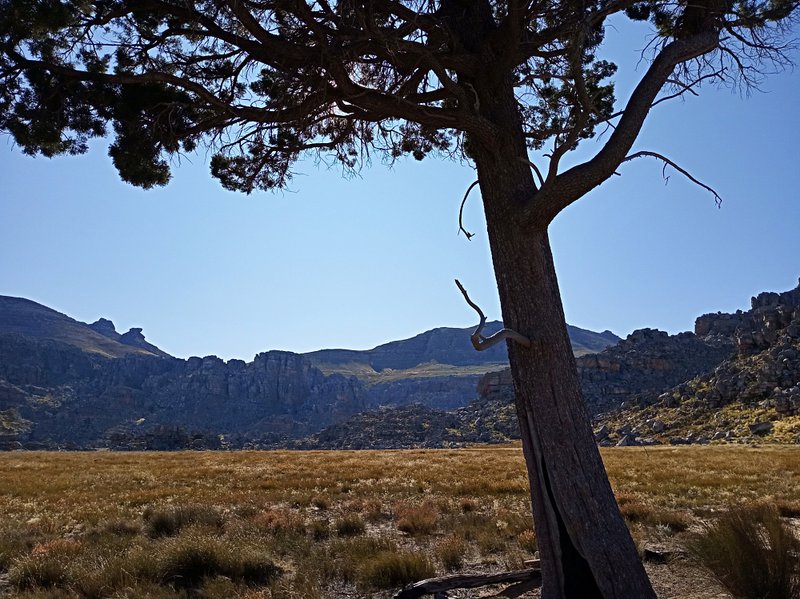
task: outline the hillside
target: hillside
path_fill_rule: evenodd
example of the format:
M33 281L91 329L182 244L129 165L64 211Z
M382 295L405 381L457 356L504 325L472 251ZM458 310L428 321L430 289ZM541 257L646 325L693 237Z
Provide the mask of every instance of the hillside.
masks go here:
M15 334L38 340L57 341L77 348L82 351L101 355L105 357L116 358L131 355L148 355L168 357L166 353L155 346L146 342L140 328L133 328L123 334L117 333L112 322L102 318L90 325L76 320L52 309L27 299L0 295L0 335Z
M435 447L506 441L516 435L514 395L502 345L487 353L474 352L469 342L470 329L439 328L365 351L323 350L305 355L275 351L260 353L249 363L210 356L176 360L145 341L139 328L120 335L105 318L88 325L26 299L0 297L0 447L147 449L273 447L351 448L372 447ZM675 335L644 328L611 346L616 336L570 328L581 383L602 444L639 444L723 441L800 441L800 286L785 293L763 293L752 299L750 310L699 316L694 331ZM600 353L585 353L602 346Z
M483 352L478 352L473 349L469 338L475 327L465 328L442 327L426 331L408 339L393 341L368 350L325 349L304 354L310 361L325 372L337 372L354 375L375 382L398 377L393 371L408 371L405 378L415 376L428 376L432 370L438 374L475 373L470 367L507 364L506 345L499 344ZM575 356L598 352L616 343L621 339L609 331L599 333L568 325L568 329ZM488 336L502 328L502 323L497 320L487 323L484 335ZM432 364L439 365L438 369L427 367ZM455 367L446 371L444 365ZM426 365L426 369L415 368L421 365Z

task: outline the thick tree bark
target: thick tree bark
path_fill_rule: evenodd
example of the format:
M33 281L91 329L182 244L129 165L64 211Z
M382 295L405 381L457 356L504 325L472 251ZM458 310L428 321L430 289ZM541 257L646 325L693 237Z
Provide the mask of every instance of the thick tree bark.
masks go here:
M581 598L649 599L655 596L614 497L594 439L570 344L545 223L536 228L520 219L524 203L535 197L536 189L528 165L520 158L526 155L511 88L504 101L494 86L492 120L508 133L508 138L474 143L469 147L477 167L504 324L532 340L529 348L509 341L509 355L516 396L516 405L531 490L532 507L542 565L544 599Z

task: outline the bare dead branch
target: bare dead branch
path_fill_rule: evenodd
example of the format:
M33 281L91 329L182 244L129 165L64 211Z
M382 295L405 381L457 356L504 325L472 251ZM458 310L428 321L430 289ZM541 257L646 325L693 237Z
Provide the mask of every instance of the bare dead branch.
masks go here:
M468 241L474 236L474 233L469 232L464 228L463 223L463 211L464 207L469 195L473 188L479 184L479 180L475 180L468 188L463 198L460 206L458 218L459 228L459 233L463 231Z
M722 205L722 198L713 188L699 181L687 171L668 158L658 153L650 151L640 151L626 157L622 162L627 162L639 157L651 157L660 160L665 163L662 169L662 176L668 181L665 171L667 166L670 166L682 174L694 183L713 194L715 198L715 202L718 208Z
M495 345L504 340L509 339L516 342L525 347L530 347L531 343L529 339L523 335L511 329L504 328L488 337L484 337L481 333L486 323L486 317L480 308L469 297L467 292L457 278L455 282L469 306L475 310L478 314L480 319L479 325L471 335L470 339L473 346L477 351L483 351Z
M430 595L445 592L449 590L461 588L477 588L494 584L513 583L533 584L532 589L541 585L541 572L537 567L523 570L492 574L464 575L452 575L424 580L407 586L394 595L394 599L416 599L425 595ZM514 597L519 595L509 595L501 593L498 597Z
M663 102L679 97L688 92L695 96L700 96L693 88L701 84L704 80L718 78L722 79L725 69L723 68L718 71L706 74L688 83L681 82L681 80L671 79L666 82L675 85L681 88L680 90L672 94L659 98L650 106L653 107Z

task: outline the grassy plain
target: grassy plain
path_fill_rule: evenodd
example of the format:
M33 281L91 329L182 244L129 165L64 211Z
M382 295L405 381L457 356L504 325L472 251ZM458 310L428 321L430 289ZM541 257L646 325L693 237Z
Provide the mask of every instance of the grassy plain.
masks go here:
M202 597L288 598L293 597L385 597L409 580L457 571L487 571L520 568L536 549L529 515L527 482L521 451L517 446L450 450L273 452L87 453L15 452L0 455L0 595L19 597L187 597L202 589ZM732 506L757 501L775 503L784 516L800 517L800 446L707 446L604 449L603 457L622 510L637 541L677 542L699 523Z

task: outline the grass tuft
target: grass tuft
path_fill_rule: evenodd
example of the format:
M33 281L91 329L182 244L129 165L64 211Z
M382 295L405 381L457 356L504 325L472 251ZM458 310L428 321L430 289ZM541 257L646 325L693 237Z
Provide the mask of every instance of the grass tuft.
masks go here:
M399 530L413 536L422 536L431 534L436 528L437 523L439 516L439 511L433 503L429 502L425 502L418 505L406 503L399 503L395 510L396 525Z
M364 521L358 514L347 514L335 522L335 528L338 536L343 537L360 535L364 533L366 528Z
M435 554L447 571L453 571L459 569L463 565L464 557L468 546L463 537L452 534L441 539L435 544L434 549Z
M157 558L157 576L160 582L179 588L194 588L200 586L204 579L219 576L224 576L234 581L240 581L250 584L265 584L276 578L282 571L265 555L251 549L235 547L230 543L210 537L192 534L179 537L165 544L161 553Z
M158 538L177 535L185 527L191 525L198 525L221 529L224 523L223 518L219 511L211 507L202 505L188 505L168 508L148 508L143 515L145 522L145 533L152 538Z
M703 532L695 536L689 543L689 549L720 581L732 594L743 599L800 599L800 569L797 558L800 542L782 521L775 505L758 504L731 510L706 526Z
M423 554L414 552L402 551L380 553L369 559L363 566L361 570L360 580L362 584L379 589L393 588L435 576L435 568L428 558Z

